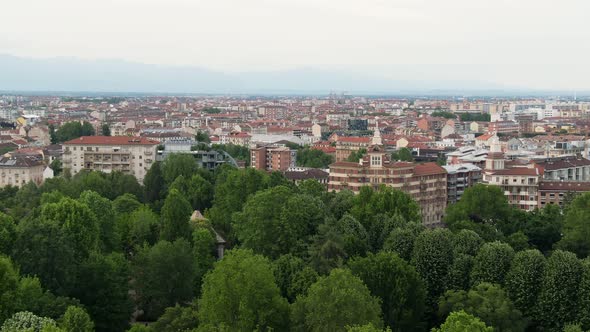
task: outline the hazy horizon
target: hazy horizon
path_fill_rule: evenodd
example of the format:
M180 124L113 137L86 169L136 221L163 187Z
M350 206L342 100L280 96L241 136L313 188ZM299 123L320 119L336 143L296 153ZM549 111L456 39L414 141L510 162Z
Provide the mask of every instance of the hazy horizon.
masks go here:
M351 77L351 81L371 80L381 82L368 90L399 89L399 85L384 82L410 82L410 88L451 90L472 89L575 91L590 91L590 60L587 56L590 46L582 42L590 37L590 30L584 28L590 3L579 0L564 0L558 5L548 0L487 0L479 1L457 0L442 1L428 0L245 0L86 0L7 0L0 15L0 53L29 60L33 63L70 60L90 66L97 61L101 67L108 61L120 66L143 66L148 70L158 67L173 71L177 68L193 68L223 76L242 77L252 73L265 77L253 82L254 86L281 86L281 78L269 79L275 73L329 72ZM353 84L331 87L342 79L325 80L322 90L360 90ZM300 75L302 91L318 77ZM10 88L12 77L0 78L0 89ZM185 92L196 92L190 85Z

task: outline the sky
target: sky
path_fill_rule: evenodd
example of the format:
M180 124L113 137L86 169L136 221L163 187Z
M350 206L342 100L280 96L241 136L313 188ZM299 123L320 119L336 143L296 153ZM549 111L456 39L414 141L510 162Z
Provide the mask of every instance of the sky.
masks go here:
M39 58L72 57L83 59L116 59L151 64L198 67L226 72L271 71L301 68L326 68L369 73L384 78L398 78L480 80L513 87L569 89L590 89L590 30L587 26L590 16L590 1L580 0L253 0L2 0L0 14L0 54Z

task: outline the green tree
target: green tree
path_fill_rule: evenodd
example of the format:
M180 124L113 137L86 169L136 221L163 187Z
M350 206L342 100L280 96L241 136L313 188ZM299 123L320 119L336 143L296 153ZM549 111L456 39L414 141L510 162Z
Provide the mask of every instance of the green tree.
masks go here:
M150 325L151 331L166 332L191 331L198 327L198 318L196 305L191 305L183 307L177 304L175 306L167 308L162 316L160 316L156 322Z
M474 263L474 257L466 254L460 253L455 253L453 262L449 270L448 280L448 284L447 289L454 290L468 290L471 285L471 273Z
M133 304L129 295L129 286L128 284L130 276L129 264L122 254L114 253L107 255L103 255L94 253L81 264L79 275L79 285L72 294L82 302L85 306L96 325L96 330L100 332L117 331L123 331L128 327L130 318L134 309Z
M94 324L90 317L83 308L73 306L69 306L60 321L60 327L66 332L94 332Z
M453 242L454 250L455 254L463 254L468 255L475 256L484 242L482 238L474 231L467 229L462 229L453 236Z
M235 249L228 252L221 261L217 262L213 270L204 277L202 296L199 302L199 319L202 324L210 324L215 327L224 324L232 331L252 331L256 329L265 330L271 329L279 331L287 329L288 305L287 301L280 296L280 292L275 282L271 265L263 256L253 254L251 250Z
M546 253L552 249L553 245L561 239L561 235L563 224L563 215L559 206L552 204L548 204L542 209L526 213L527 219L523 231L528 238L530 243L542 252Z
M99 195L98 193L90 191L84 191L80 196L79 201L87 205L94 214L99 226L100 234L100 247L103 252L109 252L117 248L119 243L118 234L116 234L115 225L115 214L110 200Z
M358 163L360 159L364 158L363 157L367 152L368 151L364 148L362 148L356 151L352 151L348 157L347 157L346 161Z
M576 197L572 202L565 212L565 216L563 228L563 237L557 244L558 248L576 253L580 258L587 257L590 253L590 225L587 221L590 217L590 193L586 193Z
M196 263L195 277L196 283L196 294L200 294L202 281L205 275L213 266L216 259L215 254L216 242L215 237L211 230L204 226L200 226L195 228L192 235L193 243L193 250Z
M149 245L154 245L157 241L159 237L159 218L148 206L141 206L130 214L128 220L128 229L125 235L127 249L131 249L146 243Z
M93 126L88 122L87 121L83 121L81 128L80 136L94 136L95 134L95 130Z
M166 157L161 166L162 175L164 179L167 184L171 184L177 177L181 175L186 178L190 178L193 174L193 173L197 172L198 166L194 158L191 154L177 153L172 153Z
M1 212L0 213L0 253L8 255L12 253L14 243L16 235L16 225L13 218Z
M381 312L378 299L372 296L369 290L358 277L353 276L350 271L342 269L334 269L328 276L320 278L316 283L311 286L306 295L298 297L292 308L291 319L293 331L345 331L346 326L363 325L370 323L380 329L383 325L381 317Z
M465 312L463 310L450 313L443 324L437 329L433 329L432 332L492 332L495 330L493 328L488 326L478 318Z
M242 210L244 204L249 197L258 191L268 187L269 177L267 174L252 168L241 170L232 169L222 173L217 179L215 183L213 206L206 212L209 219L216 230L219 231L231 239L232 236L231 227L232 214Z
M413 267L394 253L386 252L380 252L376 254L369 253L367 257L360 258L354 258L347 263L353 274L360 278L367 286L373 295L381 299L381 307L385 323L395 331L403 331L420 330L425 307L426 292L421 278Z
M545 257L537 250L527 250L516 253L513 260L509 271L506 276L505 287L507 293L517 308L528 317L533 317L537 302L537 298L539 293L545 267Z
M175 189L182 193L191 204L193 209L203 211L211 206L211 202L213 198L213 185L198 174L196 174L189 178L186 178L181 175L176 178L170 186L170 190Z
M506 199L500 187L496 186L487 186L482 184L478 184L465 190L464 194L458 202L448 206L444 220L447 225L452 229L456 229L455 223L466 220L471 220L480 223L495 223L508 220L511 215L511 208Z
M37 316L30 312L25 311L16 313L11 317L9 319L5 320L0 329L1 332L13 332L18 331L35 332L39 332L43 331L45 327L52 326L56 326L55 321L49 318L45 317L41 317Z
M439 315L442 319L446 317L452 312L462 310L479 318L488 325L493 327L499 331L511 331L516 332L526 330L527 322L518 309L516 309L502 288L493 284L482 282L469 291L447 291L440 300L439 305Z
M18 293L19 279L20 277L10 258L4 256L0 256L0 322L5 320L15 313L15 302L18 302L19 298Z
M50 163L49 167L54 171L54 176L58 176L62 173L63 169L63 165L60 159L55 159Z
M144 246L137 254L132 263L133 288L137 294L137 301L139 308L143 309L145 318L150 319L155 319L163 313L165 308L193 299L196 264L192 249L188 241L181 238L172 243L162 240L152 247Z
M590 260L588 258L582 261L583 271L582 277L579 286L578 309L578 320L585 329L588 330L590 329Z
M110 127L108 123L103 123L101 127L101 135L104 136L111 136L111 132Z
M565 324L576 322L578 292L583 270L581 262L577 258L574 253L557 250L548 258L544 273L537 305L538 312L538 316L536 320L540 322L540 325L548 329L561 329Z
M471 275L471 280L474 285L483 282L493 283L502 285L504 283L504 279L510 268L511 263L514 256L514 251L508 244L497 241L496 242L486 243L480 248L474 260L474 263Z
M291 304L295 299L294 294L291 294L290 289L291 290L294 278L297 273L306 267L306 263L302 259L291 254L285 254L287 255L282 255L278 258L272 263L274 277L283 297L287 298Z
M195 136L195 140L198 142L210 143L211 141L209 136L206 132L198 131L196 135Z
M319 150L306 147L297 151L297 162L296 160L298 166L307 167L327 169L330 164L334 162L334 157Z
M146 174L144 178L143 183L145 188L146 202L153 203L159 201L162 197L161 195L165 188L165 183L161 168L161 162L154 162Z
M182 238L189 240L191 239L191 231L189 221L193 211L190 204L178 190L173 189L169 193L162 208L161 215L162 221L161 226L160 239L169 241L173 241L177 239Z
M418 236L425 228L421 223L411 222L405 225L393 229L387 237L383 246L383 250L388 251L396 252L399 256L407 261L411 260L413 250L415 241Z
M396 151L391 154L392 160L402 161L413 162L414 158L410 149L409 149L405 147Z
M412 263L415 267L417 272L421 276L425 283L427 294L427 305L432 306L436 304L440 295L444 292L448 284L449 270L453 263L453 257L452 234L450 231L443 229L437 229L433 230L427 230L423 232L417 237L414 247L412 259Z
M128 193L117 197L113 202L113 208L117 214L122 215L131 213L141 207L141 203L138 201L136 196Z

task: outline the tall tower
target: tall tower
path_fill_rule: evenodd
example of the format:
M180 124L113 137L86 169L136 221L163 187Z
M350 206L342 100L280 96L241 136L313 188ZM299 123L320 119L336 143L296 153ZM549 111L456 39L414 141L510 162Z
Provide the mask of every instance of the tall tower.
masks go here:
M490 145L490 151L486 158L486 164L485 171L495 171L504 169L505 164L504 155L501 149L501 146L496 132L492 138L492 141Z
M376 124L374 134L371 140L371 145L380 145L384 144L382 142L381 134L379 130L378 121L379 117L375 117L375 120Z

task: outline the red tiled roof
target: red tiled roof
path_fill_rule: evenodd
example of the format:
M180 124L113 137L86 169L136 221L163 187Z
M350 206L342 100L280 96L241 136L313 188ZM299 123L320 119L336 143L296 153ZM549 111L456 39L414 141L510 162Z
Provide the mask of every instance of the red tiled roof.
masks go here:
M495 175L521 175L534 176L538 176L539 172L537 168L520 167L516 167L514 168L502 170L499 170L493 173Z
M160 142L142 137L113 136L84 136L62 143L66 145L81 144L104 145L156 145L160 144Z
M414 170L414 174L417 175L424 175L443 174L447 174L446 170L437 164L433 162L428 162L430 163L419 164L415 166Z

